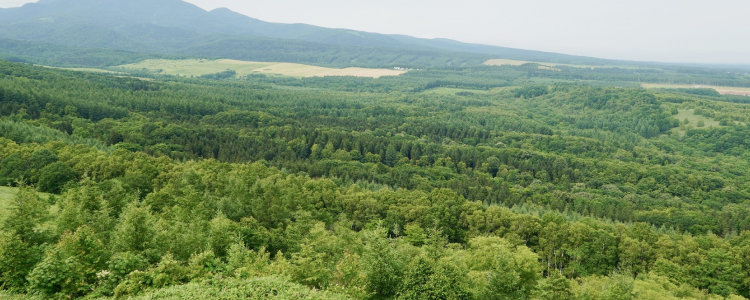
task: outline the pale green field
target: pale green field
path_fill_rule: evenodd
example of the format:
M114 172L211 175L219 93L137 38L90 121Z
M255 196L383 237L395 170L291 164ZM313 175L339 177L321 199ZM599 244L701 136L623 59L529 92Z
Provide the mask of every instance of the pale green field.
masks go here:
M118 74L118 72L108 70L92 68L65 68L46 66L42 66L42 67L54 69L60 69L67 70L84 72L103 73L114 74Z
M144 69L163 74L182 76L198 76L217 73L228 70L233 70L237 72L237 76L246 76L252 74L273 74L286 76L301 77L346 76L368 77L377 78L383 76L397 76L407 72L405 71L382 69L350 68L338 69L291 63L257 62L224 59L214 60L202 60L198 59L176 60L154 59L156 60L148 60L138 63L119 66L123 68L140 70Z
M642 87L647 89L668 88L709 88L715 90L721 94L736 95L741 95L750 96L750 88L740 87L728 87L720 86L698 85L690 85L668 84L649 84L643 83Z
M698 123L703 120L704 126L700 128L710 128L712 127L717 128L722 127L719 122L712 118L708 118L700 115L696 115L694 109L689 109L687 110L678 110L678 113L679 114L672 116L680 121L680 127L674 128L673 130L677 131L681 136L685 134L688 128L699 128ZM687 124L684 123L684 120L688 120Z
M579 68L617 68L630 69L634 69L637 67L621 66L613 66L603 65L599 66L593 65L585 65L567 64L557 63L539 62L525 61L505 59L490 59L483 64L486 65L497 66L506 65L519 66L524 64L531 63L535 63L540 64L540 69L545 69L558 70L552 67L559 66L565 66Z
M150 59L138 63L119 66L123 68L139 70L144 69L154 72L161 70L161 74L175 75L180 76L197 76L222 72L230 69L235 71L240 75L252 74L254 70L271 65L273 63L251 62L224 59L218 60L188 59L182 60Z

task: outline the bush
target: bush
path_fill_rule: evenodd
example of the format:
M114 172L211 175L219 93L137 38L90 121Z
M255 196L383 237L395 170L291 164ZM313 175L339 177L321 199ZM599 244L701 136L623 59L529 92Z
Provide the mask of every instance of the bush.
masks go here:
M97 282L97 274L105 268L108 255L106 248L89 227L83 226L73 234L68 233L63 236L58 244L48 252L44 260L37 265L28 277L31 290L37 291L47 296L79 297L89 293Z
M0 286L13 291L22 291L27 284L26 277L40 258L40 254L35 247L31 247L25 243L15 234L4 233L0 233Z
M95 292L100 295L109 296L113 295L116 287L130 274L136 271L145 270L148 266L148 260L143 257L143 256L129 252L116 254L107 262L108 269L97 274L99 281L97 289Z
M151 291L139 297L130 298L136 300L158 299L169 300L195 300L222 299L275 300L342 300L350 298L343 295L326 291L319 291L275 277L263 277L244 280L231 279L212 284L193 283Z
M56 162L41 169L38 185L39 190L43 192L59 194L67 183L76 180L78 176L72 168L66 164L61 162Z
M32 153L29 160L29 173L28 178L30 178L31 182L38 182L39 171L48 165L49 165L58 161L57 155L48 149L41 149Z
M461 280L460 276L453 266L441 263L434 263L424 258L420 258L412 264L405 276L397 298L399 300L443 299L447 300L458 299L472 299L472 296Z
M0 185L10 186L14 186L16 183L16 181L28 179L25 177L27 164L21 155L17 153L14 153L4 159L0 163Z
M394 246L386 237L386 231L380 227L379 229L372 231L366 233L366 244L362 259L362 263L367 280L369 284L368 291L384 296L392 296L396 294L401 283L402 277L406 268L404 260L396 250Z
M179 262L175 260L171 254L167 254L161 260L157 266L145 271L134 271L127 275L127 278L120 283L113 291L116 297L136 295L150 287L154 287L159 288L188 282L190 278L190 270Z

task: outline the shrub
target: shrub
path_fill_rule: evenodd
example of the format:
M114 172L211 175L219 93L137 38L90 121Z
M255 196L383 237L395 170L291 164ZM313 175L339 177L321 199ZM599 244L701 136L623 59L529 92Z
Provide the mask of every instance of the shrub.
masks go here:
M21 291L26 286L27 282L26 277L40 258L40 254L36 247L31 247L20 239L17 235L8 233L0 233L0 286L13 291Z
M40 170L40 175L38 185L39 190L43 192L59 194L67 183L76 180L78 176L72 168L66 164L61 162L57 162L47 166Z
M46 256L34 269L28 276L31 290L37 291L47 296L58 295L68 297L75 297L84 295L92 290L97 281L97 274L105 268L108 255L106 248L96 237L94 232L88 226L81 226L74 234L68 233L63 236L58 244L48 252Z
M25 176L27 163L20 154L14 153L4 159L0 163L0 185L12 186L16 184L16 181L22 180L26 180Z

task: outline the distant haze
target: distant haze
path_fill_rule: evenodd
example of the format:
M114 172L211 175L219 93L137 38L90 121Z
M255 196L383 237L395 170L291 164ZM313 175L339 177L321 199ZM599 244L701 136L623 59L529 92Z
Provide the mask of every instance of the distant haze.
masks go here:
M735 64L750 64L750 0L736 0L696 1L692 0L641 0L619 1L584 0L464 0L460 1L410 0L316 0L284 0L264 1L242 0L187 0L207 10L223 7L266 21L285 23L302 23L335 28L345 28L372 32L409 35L427 38L443 37L467 42L613 59L648 61ZM34 1L22 0L0 0L0 7L11 7Z

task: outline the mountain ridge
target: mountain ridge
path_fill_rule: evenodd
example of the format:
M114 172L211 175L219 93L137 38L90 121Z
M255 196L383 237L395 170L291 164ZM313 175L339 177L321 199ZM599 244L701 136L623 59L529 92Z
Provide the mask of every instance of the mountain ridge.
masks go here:
M366 53L362 58L353 60L351 65L355 66L364 59L397 49L430 53L425 55L436 57L446 56L439 61L448 61L447 56L467 56L472 59L454 59L455 63L446 66L477 65L482 59L500 58L562 63L575 63L595 65L610 64L628 64L632 62L610 60L588 57L485 45L470 44L448 39L424 39L403 35L382 34L347 29L327 28L305 24L286 24L266 22L221 7L210 11L180 0L42 0L16 8L0 9L0 38L92 48L154 53L180 53L202 55L201 53L191 53L189 49L216 42L220 39L253 41L271 39L278 45L288 44L293 50L309 43L323 44L342 52L356 48L356 52ZM401 60L395 60L390 63L379 60L379 64L390 65L421 66ZM238 51L234 49L217 49L216 54L221 57ZM323 60L337 60L332 57ZM241 58L236 56L227 58Z

